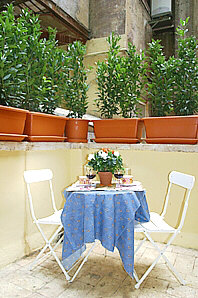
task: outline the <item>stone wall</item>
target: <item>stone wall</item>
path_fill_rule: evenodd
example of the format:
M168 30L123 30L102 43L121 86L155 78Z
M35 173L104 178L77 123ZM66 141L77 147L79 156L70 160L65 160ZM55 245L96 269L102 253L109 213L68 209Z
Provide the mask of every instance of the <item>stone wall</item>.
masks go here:
M73 18L81 24L84 25L87 29L89 26L89 0L75 0L71 1L59 0L53 0L54 4L55 3Z
M113 31L120 35L126 34L127 40L133 42L138 49L142 49L146 47L146 43L150 41L152 33L151 28L148 24L150 17L144 6L140 0L111 0L107 1L103 0L90 0L90 23L91 37L94 38L107 37Z
M105 37L109 36L112 31L113 31L120 35L125 33L126 10L126 0L90 0L90 23L91 37L94 38Z
M145 7L140 0L127 0L126 3L126 28L125 33L127 36L128 41L130 41L135 45L138 50L146 48L147 43L151 41L152 34L152 30L150 25L148 23L149 19L150 21L150 16Z

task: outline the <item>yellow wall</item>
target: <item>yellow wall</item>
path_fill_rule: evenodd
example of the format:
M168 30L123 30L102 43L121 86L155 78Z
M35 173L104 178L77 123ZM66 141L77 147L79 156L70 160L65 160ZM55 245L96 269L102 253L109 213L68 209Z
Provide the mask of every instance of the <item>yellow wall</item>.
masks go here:
M78 176L83 174L83 164L85 164L87 154L96 151L94 145L90 144L83 146L76 146L76 149L66 148L51 150L6 151L0 151L0 253L0 267L16 260L42 246L42 239L31 219L25 186L23 178L23 171L27 169L51 168L54 174L54 189L56 197L57 206L62 208L64 201L61 192L65 186L67 186L76 180ZM123 157L124 161L131 169L135 180L140 180L146 188L147 194L147 198L150 209L159 212L162 208L167 182L167 176L170 171L176 170L194 175L198 182L198 153L172 152L163 152L134 149L134 146L130 148L120 145L119 150ZM196 182L190 199L189 206L184 226L181 233L176 239L174 243L185 247L198 249L198 226L197 211L198 203L197 199L198 187L198 183ZM176 223L175 215L177 214L179 205L179 196L180 192L174 191L174 200L171 204L171 212L167 218L168 222L172 224ZM39 214L45 215L49 209L46 195L37 198L35 206ZM33 190L39 195L44 188L40 185ZM167 239L157 238L157 240L163 241ZM50 229L46 230L48 234L52 232Z

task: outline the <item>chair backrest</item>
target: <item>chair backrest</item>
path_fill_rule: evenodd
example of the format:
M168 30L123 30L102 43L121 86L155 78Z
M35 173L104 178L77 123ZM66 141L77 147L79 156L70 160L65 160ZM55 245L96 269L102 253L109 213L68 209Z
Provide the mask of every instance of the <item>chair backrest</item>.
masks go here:
M49 169L42 169L38 170L32 170L24 171L24 176L26 183L30 183L29 184L34 182L38 182L50 180L53 178L53 174L51 170Z
M190 175L175 171L172 171L169 175L169 181L172 183L180 186L187 189L192 189L194 185L195 179L195 177Z
M53 173L52 172L50 169L41 169L39 170L30 170L24 171L24 179L27 185L28 199L29 197L30 207L31 213L34 220L36 221L37 219L35 215L33 204L32 196L30 186L31 183L35 183L39 182L48 181L49 183L51 199L53 208L56 213L57 209L55 203L54 194L52 184Z
M190 175L175 171L171 171L169 175L169 184L167 193L166 197L163 211L161 215L163 217L165 216L167 209L170 193L170 192L172 185L173 184L177 185L186 189L185 193L184 194L184 199L183 197L184 201L185 199L184 206L181 218L180 223L178 227L179 231L182 228L186 214L187 210L190 193L194 185L195 179L195 177Z

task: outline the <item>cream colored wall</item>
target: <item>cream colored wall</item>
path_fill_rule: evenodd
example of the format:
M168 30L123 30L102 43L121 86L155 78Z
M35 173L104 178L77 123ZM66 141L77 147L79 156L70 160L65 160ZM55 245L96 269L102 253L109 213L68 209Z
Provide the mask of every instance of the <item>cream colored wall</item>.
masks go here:
M51 168L54 174L53 184L56 197L57 206L62 207L64 203L64 199L61 194L62 189L76 180L78 176L83 173L83 165L86 161L87 154L95 151L95 146L91 144L88 146L79 146L75 149L70 149L14 151L0 151L0 253L0 267L4 266L41 247L43 243L42 239L31 219L25 185L23 179L23 171L27 169ZM148 151L131 149L123 149L127 146L120 146L119 150L123 157L124 161L131 169L135 180L141 180L146 189L147 193L147 198L150 209L159 212L162 207L166 189L167 175L172 170L176 170L195 175L198 182L198 153ZM198 204L197 200L198 186L197 181L192 192L187 215L184 226L181 233L176 239L174 243L185 247L198 249L198 229L197 210ZM47 193L39 197L44 188L40 185L33 189L38 195L35 206L39 214L45 215L50 210L47 203ZM178 211L180 192L176 191L174 193L174 200L171 204L171 212L166 219L172 224L176 223L175 215ZM157 240L163 241L167 240L166 236L164 239L158 237ZM46 229L47 235L51 234L52 230ZM115 144L110 146L114 148Z

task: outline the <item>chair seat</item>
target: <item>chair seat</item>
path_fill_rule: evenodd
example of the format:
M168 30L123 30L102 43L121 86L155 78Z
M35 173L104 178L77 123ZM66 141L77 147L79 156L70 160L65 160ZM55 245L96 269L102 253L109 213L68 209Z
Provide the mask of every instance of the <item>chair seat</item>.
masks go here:
M135 222L135 224L134 228L135 232L141 232L145 231L150 232L162 232L166 233L166 232L170 233L174 233L175 231L175 229L166 223L162 217L158 214L154 212L151 212L150 215L150 221L145 223L141 223Z
M61 209L59 210L53 214L47 217L43 218L37 220L38 223L43 224L53 224L62 225L61 221L61 217L62 211L64 209Z

